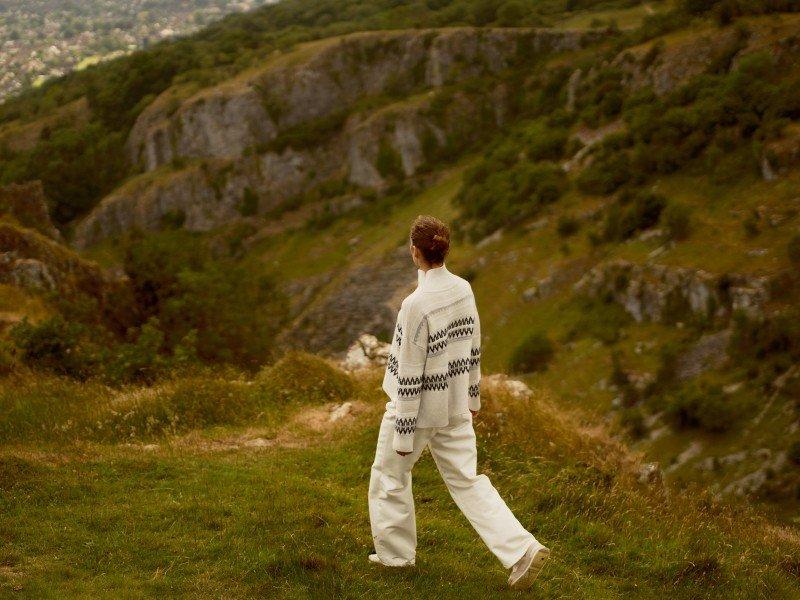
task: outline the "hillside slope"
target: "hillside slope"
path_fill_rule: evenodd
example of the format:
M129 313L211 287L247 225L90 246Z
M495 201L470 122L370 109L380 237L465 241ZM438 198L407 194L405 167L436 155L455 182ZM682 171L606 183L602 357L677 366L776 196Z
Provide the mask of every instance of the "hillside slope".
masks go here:
M64 345L42 316L61 309L46 293L25 294L14 320L29 312L35 324L8 350L10 369L50 366L100 339L85 371L114 384L151 382L192 365L232 365L253 370L293 347L337 357L363 331L387 338L398 306L415 281L407 255L408 223L419 213L433 213L453 224L455 245L447 266L471 281L481 309L487 369L516 374L563 407L580 408L656 464L674 491L700 484L717 498L755 500L779 520L797 522L800 493L800 397L800 101L800 19L785 2L751 3L729 15L731 3L662 3L626 8L649 12L638 27L623 31L604 22L583 30L567 29L568 20L622 5L588 2L587 14L552 9L558 30L526 26L501 27L500 10L476 29L453 17L444 28L390 29L385 21L362 32L324 28L325 38L280 27L282 43L260 39L234 68L150 71L152 54L140 55L136 93L117 97L90 87L85 105L71 94L72 79L32 115L2 119L34 146L8 150L4 177L39 176L56 192L50 201L55 220L82 255L126 274L137 305L112 345L102 328L85 327ZM83 171L50 156L51 143L67 153L80 150ZM91 301L72 308L61 320L92 321ZM96 120L112 113L120 119L110 135ZM58 120L77 109L85 118L73 127ZM43 246L72 258L76 255L50 240ZM5 305L17 302L20 285L14 280ZM120 61L116 76L125 80L132 63ZM52 185L54 172L70 177L67 186ZM3 260L18 260L15 249L2 247ZM181 44L164 48L165 58L183 52ZM201 36L187 44L216 44Z
M494 597L507 594L505 574L458 513L426 455L415 471L420 548L415 570L391 572L374 568L366 560L370 542L365 492L382 401L376 385L380 373L344 374L317 358L295 354L261 373L254 381L228 380L215 374L117 394L100 386L78 386L67 381L20 375L2 381L0 408L35 417L0 426L0 502L5 516L0 544L0 590L23 597L105 596L124 589L131 595L186 597L391 597L400 592L423 598L472 596L478 587ZM486 405L477 422L482 470L489 473L522 522L553 549L553 559L537 584L537 593L575 598L756 598L793 598L800 592L797 559L800 543L794 530L768 524L748 510L720 506L706 496L669 496L657 480L639 479L639 461L598 427L583 428L579 415L562 413L545 395L514 395L503 379L488 378L484 386ZM34 419L45 412L44 393L61 402L44 429Z

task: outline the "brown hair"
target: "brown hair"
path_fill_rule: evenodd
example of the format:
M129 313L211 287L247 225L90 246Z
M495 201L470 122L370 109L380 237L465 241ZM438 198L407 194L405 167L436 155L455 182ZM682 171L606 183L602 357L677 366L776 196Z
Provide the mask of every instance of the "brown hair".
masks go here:
M416 218L411 227L411 238L412 244L422 252L423 256L428 263L435 264L443 263L450 246L450 231L447 225L435 217L426 215L421 215Z

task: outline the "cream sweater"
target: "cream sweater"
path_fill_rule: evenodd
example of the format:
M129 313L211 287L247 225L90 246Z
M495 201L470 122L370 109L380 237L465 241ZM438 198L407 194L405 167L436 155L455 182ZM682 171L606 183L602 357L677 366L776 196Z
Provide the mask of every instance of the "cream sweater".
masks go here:
M396 413L393 449L407 452L412 451L415 429L448 426L451 417L480 409L480 327L478 314L471 287L467 281L451 273L443 266L426 272L418 271L418 288L403 301L399 312L383 384L383 389L394 403Z

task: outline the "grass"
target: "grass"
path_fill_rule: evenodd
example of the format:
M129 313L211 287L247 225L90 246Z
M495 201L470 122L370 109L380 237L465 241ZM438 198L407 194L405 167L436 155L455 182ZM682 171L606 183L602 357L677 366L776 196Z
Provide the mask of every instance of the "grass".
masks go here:
M282 429L296 416L334 397L303 385L297 374L315 367L328 388L359 398L365 409L325 434L301 426L293 432L298 443L259 448L195 443L197 434L208 442L248 431L243 423L208 425L189 435L163 435L150 444L55 439L37 431L0 447L0 593L22 598L91 597L361 598L406 595L422 598L458 598L483 590L490 596L518 595L505 589L505 574L451 502L428 455L423 457L414 474L420 542L416 569L395 571L373 568L365 559L371 544L366 506L366 489L382 401L375 377L352 379L306 357L294 356L255 380L288 398L306 399L282 415ZM800 540L794 530L769 525L742 507L716 504L703 495L665 495L659 486L645 487L635 482L636 458L600 429L584 430L539 392L530 400L513 399L500 386L485 386L485 408L478 422L481 464L525 526L553 549L553 558L530 596L569 598L793 598L800 592L797 565ZM222 396L218 404L221 414L239 411L239 405ZM191 412L191 401L180 414Z

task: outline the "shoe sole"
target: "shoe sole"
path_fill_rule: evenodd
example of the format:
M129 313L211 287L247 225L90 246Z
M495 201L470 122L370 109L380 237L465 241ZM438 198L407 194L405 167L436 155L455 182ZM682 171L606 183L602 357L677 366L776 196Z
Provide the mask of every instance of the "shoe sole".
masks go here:
M514 589L526 589L530 588L540 573L543 567L550 555L550 549L542 547L538 550L532 559L530 564L524 574L516 581L512 584L509 586Z
M415 561L408 563L400 565L388 565L384 563L379 560L374 560L371 558L367 558L371 564L387 568L402 568L411 567L415 566Z

